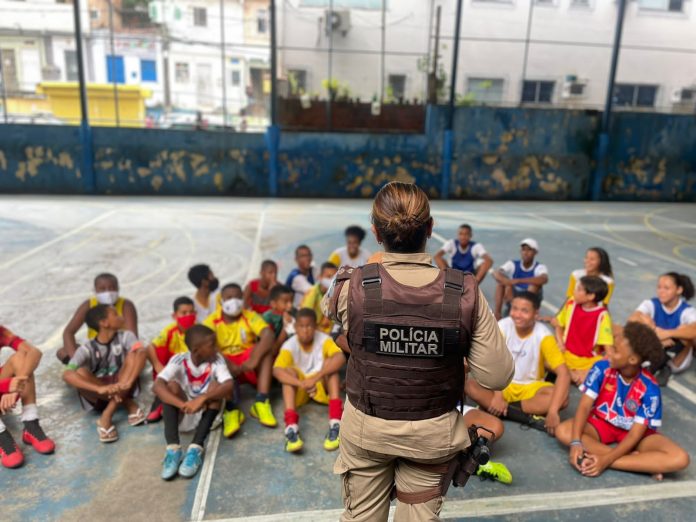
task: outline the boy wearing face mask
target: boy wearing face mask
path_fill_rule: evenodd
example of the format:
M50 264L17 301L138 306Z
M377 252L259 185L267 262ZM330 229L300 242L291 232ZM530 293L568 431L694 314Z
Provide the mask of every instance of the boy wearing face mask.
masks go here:
M145 352L142 348L142 344L132 332L123 329L125 319L118 315L114 306L99 304L87 312L86 319L88 326L98 332L96 337L78 348L64 369L63 378L66 383L76 388L83 408L88 411L94 410L102 414L96 424L100 442L108 443L118 441L118 433L112 419L117 408L121 405L128 410L128 425L135 426L142 424L147 418L134 400L138 390L138 377L145 364Z
M196 314L199 322L203 321L207 317L219 309L220 295L217 291L219 286L219 281L214 274L208 265L202 264L192 266L188 273L189 280L197 289L193 297Z
M95 295L85 301L78 307L73 316L63 331L63 347L58 350L56 354L61 363L66 364L74 354L78 347L75 336L78 331L86 321L87 312L100 304L114 307L116 313L124 319L124 329L133 332L137 337L138 333L136 308L132 301L119 295L119 282L115 275L108 273L101 273L94 279L94 287ZM88 326L88 339L92 340L97 336L97 332Z
M338 268L332 263L326 262L321 265L320 278L319 282L312 287L305 295L301 304L301 308L308 308L314 310L316 315L316 326L318 330L324 333L330 333L333 327L334 323L322 313L321 306L321 302L324 296L330 287Z
M215 331L219 348L226 361L230 371L235 378L235 388L234 399L226 403L223 419L223 434L227 437L232 437L239 429L245 418L239 407L239 384L247 383L257 388L256 399L250 410L251 416L258 419L261 424L267 427L277 427L277 422L272 412L268 396L272 378L272 351L274 335L270 327L258 313L243 308L243 293L241 287L235 283L224 285L221 291L221 309L206 318L203 324Z
M187 297L178 297L173 304L174 313L171 315L175 322L163 329L147 348L146 352L153 369L153 380L156 380L157 376L167 364L172 357L178 354L187 352L188 348L185 342L185 333L196 324L196 315L193 300ZM147 422L157 422L162 418L163 408L161 401L156 396L147 418Z

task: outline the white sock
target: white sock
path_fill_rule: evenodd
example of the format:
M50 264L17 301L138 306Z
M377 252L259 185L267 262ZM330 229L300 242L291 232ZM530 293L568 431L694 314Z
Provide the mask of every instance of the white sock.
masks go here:
M38 410L36 404L25 404L22 409L21 420L25 422L33 421L38 419Z
M6 429L6 427L0 418L0 433L3 433Z
M297 433L299 433L299 426L296 424L291 424L287 426L286 425L285 431L286 435L290 429L296 430L294 431Z
M170 444L172 445L167 445L166 448L168 450L179 450L181 449L181 445L179 444Z
M329 423L330 428L334 427L335 426L339 426L340 428L340 420L336 419L331 419L330 418Z

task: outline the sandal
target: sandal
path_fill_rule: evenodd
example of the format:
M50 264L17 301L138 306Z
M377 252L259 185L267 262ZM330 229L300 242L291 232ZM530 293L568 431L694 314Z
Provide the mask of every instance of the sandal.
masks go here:
M142 409L138 408L136 412L128 415L128 423L130 427L137 426L143 424L146 420L146 416L142 410Z
M111 443L117 441L119 438L115 425L112 424L109 428L105 428L100 425L98 420L97 422L97 430L99 437L100 442L105 443Z

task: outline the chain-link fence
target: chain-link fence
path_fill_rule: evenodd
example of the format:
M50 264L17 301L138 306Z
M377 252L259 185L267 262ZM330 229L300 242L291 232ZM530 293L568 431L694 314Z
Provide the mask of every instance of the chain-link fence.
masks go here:
M603 110L607 97L612 47L618 19L616 0L463 0L457 64L452 63L457 0L276 0L278 123L282 128L300 130L355 130L423 132L427 103L448 103L451 79L456 65L455 105L521 106ZM89 120L92 125L158 128L192 128L212 130L260 131L270 123L271 71L271 3L266 0L80 0L83 58ZM81 120L74 6L69 0L0 0L0 122L74 124ZM630 0L627 6L613 98L614 108L625 110L696 113L696 3L692 0Z

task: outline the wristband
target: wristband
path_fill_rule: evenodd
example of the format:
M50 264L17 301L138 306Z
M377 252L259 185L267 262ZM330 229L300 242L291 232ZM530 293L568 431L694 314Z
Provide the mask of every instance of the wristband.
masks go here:
M582 444L581 440L575 439L576 440L571 440L569 445L572 446L582 446Z

